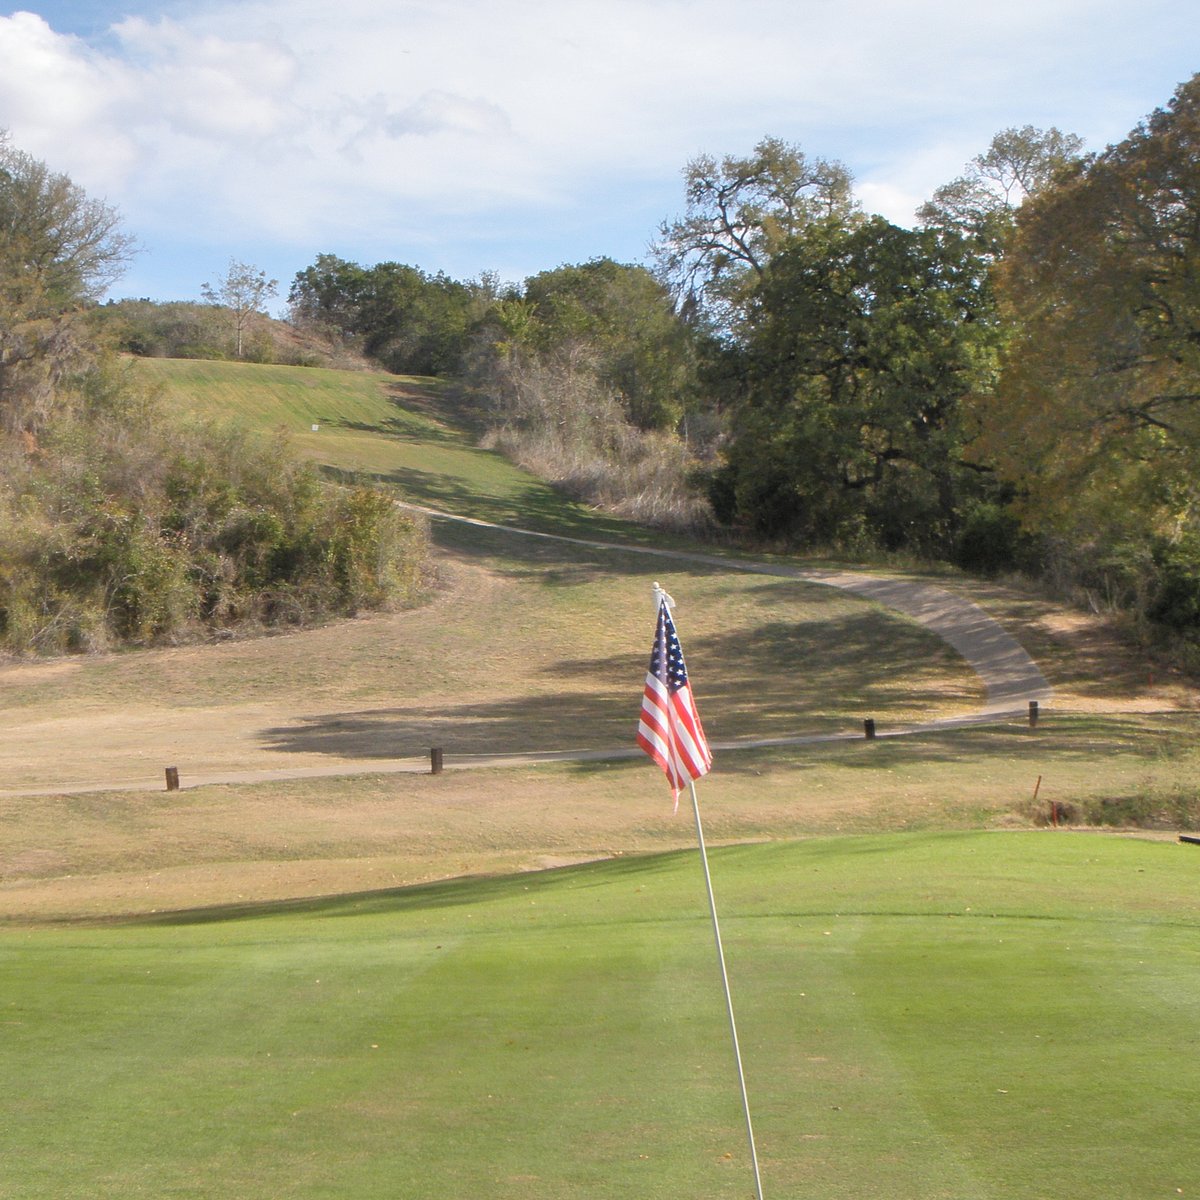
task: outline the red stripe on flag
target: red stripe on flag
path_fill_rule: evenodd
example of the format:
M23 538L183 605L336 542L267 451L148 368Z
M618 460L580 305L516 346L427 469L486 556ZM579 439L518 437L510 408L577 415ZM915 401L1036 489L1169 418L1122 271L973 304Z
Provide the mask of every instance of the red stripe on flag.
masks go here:
M689 685L673 693L654 674L647 674L636 743L663 769L677 804L679 792L689 781L700 778L710 770L712 759Z

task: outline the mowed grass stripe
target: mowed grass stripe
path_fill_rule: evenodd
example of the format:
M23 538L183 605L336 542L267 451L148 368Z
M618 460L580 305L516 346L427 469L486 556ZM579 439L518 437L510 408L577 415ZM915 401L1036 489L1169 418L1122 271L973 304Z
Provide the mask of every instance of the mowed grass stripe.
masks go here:
M1 933L0 1069L11 1083L0 1102L5 1194L24 1197L237 1196L743 1197L747 1191L746 1154L701 879L693 852L552 872L182 918ZM1196 852L1176 844L1048 834L898 835L716 850L713 865L767 1187L776 1195L927 1197L1124 1197L1188 1191L1197 1179L1187 1131L1192 1086L1185 1055L1200 1012Z

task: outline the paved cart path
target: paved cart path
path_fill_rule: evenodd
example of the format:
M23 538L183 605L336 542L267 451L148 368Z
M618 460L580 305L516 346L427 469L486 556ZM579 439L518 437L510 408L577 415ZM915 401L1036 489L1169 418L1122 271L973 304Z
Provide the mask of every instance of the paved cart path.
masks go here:
M972 716L934 722L938 726L968 723L988 718L1027 712L1029 701L1048 702L1053 692L1037 665L1015 638L976 604L935 585L856 572L814 568L797 568L773 563L583 539L531 531L472 518L461 517L410 505L433 519L457 522L528 537L559 541L595 549L715 566L723 569L802 580L845 590L905 614L950 644L978 675L986 690L985 707ZM732 743L743 746L761 743L742 742ZM798 738L783 741L815 740Z

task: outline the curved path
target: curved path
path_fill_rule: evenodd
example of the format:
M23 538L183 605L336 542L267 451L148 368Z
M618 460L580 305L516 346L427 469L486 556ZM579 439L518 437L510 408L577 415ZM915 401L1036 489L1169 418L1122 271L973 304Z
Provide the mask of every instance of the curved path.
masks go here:
M985 688L985 703L977 712L877 732L878 737L891 737L929 730L953 728L1027 714L1029 701L1047 702L1053 693L1036 664L1019 643L977 605L935 585L846 571L797 568L779 564L549 534L402 504L433 519L460 523L514 535L576 545L605 552L645 555L660 559L713 566L725 570L796 579L841 589L905 614L951 645L976 673ZM403 772L427 773L431 767L426 756L349 765L342 764L189 775L184 787ZM599 761L641 757L641 751L632 746L617 749L462 755L445 762L447 771L570 761ZM106 791L163 790L162 776L149 780L0 791L2 796L69 794ZM859 739L863 734L836 733L714 742L717 751Z
M845 590L907 615L952 646L976 673L985 687L986 698L983 708L971 716L944 719L919 728L944 727L1026 712L1029 700L1044 703L1052 698L1052 689L1026 650L978 605L935 585L834 569L798 568L772 563L547 534L405 504L433 519L457 522L523 536L573 544L598 550L637 554L718 567L728 570L796 579ZM770 745L816 740L812 738L771 739ZM744 741L730 744L744 747L769 743Z

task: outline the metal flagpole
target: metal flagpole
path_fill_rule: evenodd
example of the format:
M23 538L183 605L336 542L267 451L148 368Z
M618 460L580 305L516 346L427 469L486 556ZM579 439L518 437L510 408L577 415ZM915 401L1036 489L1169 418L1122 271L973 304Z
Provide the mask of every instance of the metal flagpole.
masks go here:
M713 889L705 845L695 782L691 780L690 787L697 837L709 901L713 930L725 998L730 1030L740 1087L756 1191L757 1200L763 1200L762 1188L746 1085L740 1050Z

